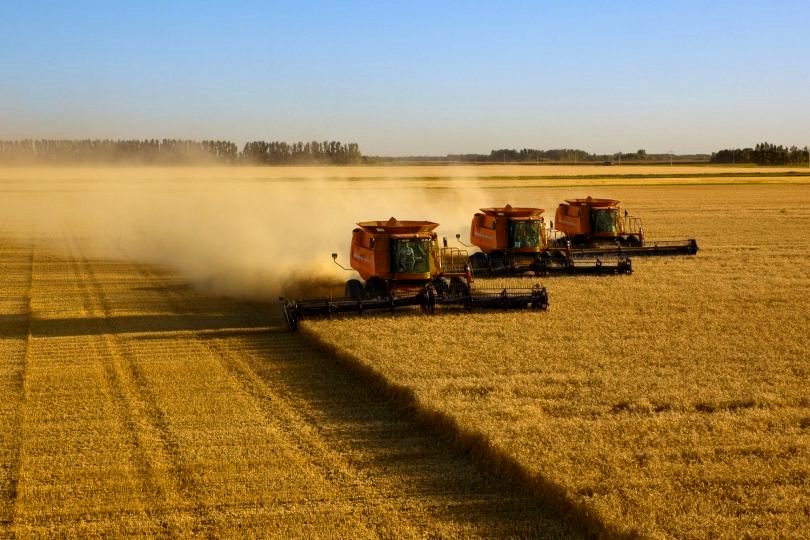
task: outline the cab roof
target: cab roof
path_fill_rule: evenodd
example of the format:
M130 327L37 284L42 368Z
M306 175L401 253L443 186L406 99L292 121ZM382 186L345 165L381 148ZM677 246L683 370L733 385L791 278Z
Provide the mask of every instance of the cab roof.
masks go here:
M386 221L372 221L358 222L357 225L362 229L368 232L373 233L402 234L413 234L423 232L427 233L433 231L438 225L438 223L427 221L401 221L393 217Z
M519 218L520 217L529 217L540 216L544 211L543 209L526 207L513 207L508 204L503 207L481 208L480 210L486 215L495 217L502 216Z
M620 201L612 199L593 198L589 196L585 198L566 199L565 202L570 205L577 206L599 207L606 208L619 206Z

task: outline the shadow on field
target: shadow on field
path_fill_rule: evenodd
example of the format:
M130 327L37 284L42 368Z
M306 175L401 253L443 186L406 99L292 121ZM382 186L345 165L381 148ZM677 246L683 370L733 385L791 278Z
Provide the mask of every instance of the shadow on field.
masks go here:
M466 452L470 450L437 435L441 430L421 422L412 411L393 400L383 385L316 346L302 334L288 332L277 304L259 304L201 295L186 286L160 286L118 291L109 287L102 296L105 309L111 308L113 316L52 319L32 318L29 325L33 336L72 336L133 333L132 340L166 341L168 348L177 340L176 332L189 332L191 339L205 340L213 351L222 350L225 363L229 354L236 356L268 390L266 396L259 391L254 397L268 402L261 405L272 415L273 405L269 396L281 396L310 426L318 444L348 464L349 475L374 495L368 498L357 494L358 508L377 505L387 512L392 510L427 537L436 523L447 524L447 530L459 531L458 535L493 538L574 538L588 536L578 515L565 508L567 518L560 517L560 507L536 496L510 478L481 469ZM18 333L21 320L0 320L0 335ZM136 305L142 299L142 316L114 316L115 310Z
M349 460L373 486L387 486L407 513L407 508L430 504L434 519L462 525L462 529L474 531L474 535L488 538L555 537L573 538L586 536L585 532L566 520L536 497L502 477L482 471L467 455L417 420L415 416L391 400L379 386L317 347L302 335L288 331L277 308L264 311L269 331L249 334L208 333L198 336L204 339L217 339L233 335L258 356L245 359L256 374L272 387L280 388L316 411L309 420L317 426L329 445Z
M31 334L35 337L62 337L106 334L143 333L159 333L205 331L219 332L223 331L266 330L266 327L244 328L245 322L240 318L225 314L185 314L171 315L161 314L159 315L148 315L78 318L48 319L32 318L31 323ZM0 337L8 337L5 332L14 332L13 325L7 325L0 319Z
M5 339L23 339L27 337L28 333L28 326L29 316L21 314L0 314L0 338Z

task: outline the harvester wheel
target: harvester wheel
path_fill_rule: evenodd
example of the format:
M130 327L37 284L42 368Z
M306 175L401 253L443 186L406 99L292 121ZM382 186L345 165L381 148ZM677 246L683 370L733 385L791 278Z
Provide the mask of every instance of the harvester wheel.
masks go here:
M640 242L638 237L634 236L628 236L624 244L629 247L636 247L640 246Z
M456 276L451 279L449 289L451 294L458 295L467 295L469 288L467 284L459 277Z
M469 258L471 267L475 271L484 270L489 268L489 263L488 258L486 254L482 252L477 252L472 254Z
M504 266L505 258L503 252L498 251L494 251L489 254L489 265L491 269L495 270L500 269Z
M567 255L565 251L561 250L554 250L552 258L555 263L561 266L567 266L569 260Z
M438 295L442 296L450 290L451 286L450 282L445 278L437 278L433 280L433 285Z
M547 269L549 256L544 253L543 256L537 257L535 261L532 263L531 268L535 276L546 276L548 273Z
M353 300L359 300L363 299L365 292L362 282L356 279L351 279L346 282L345 287L345 296Z
M367 281L365 285L365 291L366 297L371 299L375 298L386 297L389 295L389 289L387 283L381 278L374 276Z
M425 288L420 294L420 303L423 313L431 315L435 312L436 298L436 291L435 287L429 284Z

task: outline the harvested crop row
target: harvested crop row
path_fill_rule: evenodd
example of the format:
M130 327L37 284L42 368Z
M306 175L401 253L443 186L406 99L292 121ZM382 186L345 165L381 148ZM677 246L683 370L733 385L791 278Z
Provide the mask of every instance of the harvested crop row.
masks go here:
M268 323L264 309L248 304L240 305L237 312L232 305L207 301L186 289L170 287L165 278L142 266L140 271L167 292L164 297L170 310L188 310L190 306L233 313L230 332L205 331L195 338L231 376L234 384L251 396L256 409L303 453L320 478L345 487L339 492L327 491L314 482L311 491L335 512L348 511L361 500L367 514L362 520L371 519L375 535L419 538L427 532L450 537L485 534L490 536L541 535L549 537L576 535L576 531L561 523L529 497L512 491L500 482L483 476L463 458L450 455L443 445L402 417L398 411L346 371L334 365L296 336L288 333L276 311L271 315L269 330L253 331L258 319ZM155 341L156 346L166 347L165 342ZM232 498L234 494L223 494L222 499ZM267 492L254 495L268 497Z
M482 474L463 457L455 455L370 389L294 335L288 334L275 310L269 317L265 307L198 295L177 278L136 263L89 258L70 230L57 240L63 250L18 250L0 250L8 276L4 310L21 309L17 368L22 365L29 325L31 337L23 401L21 377L10 377L2 406L15 411L17 439L4 439L3 471L19 469L19 483L3 493L4 532L21 536L214 535L300 537L336 536L420 538L432 533L448 536L573 536L577 532L507 484Z
M28 318L32 268L32 247L18 244L7 240L0 244L0 274L3 278L0 288L0 394L0 433L4 434L0 440L0 536L10 534L16 496L21 443L20 428L23 413L25 368L28 350Z

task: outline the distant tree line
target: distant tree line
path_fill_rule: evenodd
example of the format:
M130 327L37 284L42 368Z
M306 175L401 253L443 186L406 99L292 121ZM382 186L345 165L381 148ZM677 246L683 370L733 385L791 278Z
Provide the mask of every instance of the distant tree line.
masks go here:
M712 153L711 163L734 164L738 163L742 164L777 165L806 164L810 158L807 147L800 149L795 146L787 147L764 142L757 144L754 148L732 149L725 149Z
M242 160L249 163L266 164L342 164L358 163L363 159L357 143L344 144L336 141L326 141L322 142L314 141L305 143L301 142L290 144L283 142L273 142L258 141L246 143L242 154Z
M551 161L594 161L598 159L587 152L581 150L571 149L555 149L547 150L529 149L525 148L520 150L512 149L503 149L491 150L490 154L467 154L449 155L448 158L453 161L472 162L528 162Z
M243 151L239 152L237 145L231 141L162 139L130 140L80 140L27 139L12 141L0 141L0 164L41 164L45 165L80 164L98 164L105 163L135 165L176 165L202 163L235 164L242 163L251 164L356 163L363 159L357 143L323 142L295 143L255 141L246 143Z
M238 160L238 150L236 144L226 141L203 141L168 139L124 140L60 140L42 139L34 140L0 141L0 161L5 163L66 164L118 163L125 164L185 164L201 162L215 162L230 163Z
M468 162L499 163L519 163L562 162L574 163L583 162L615 162L626 161L630 162L647 161L651 162L662 161L707 161L709 156L704 154L675 155L669 154L648 154L645 149L640 149L633 153L618 152L614 154L594 154L578 149L556 149L544 150L524 148L520 150L512 149L501 149L493 150L488 154L451 154L447 156L447 161Z

